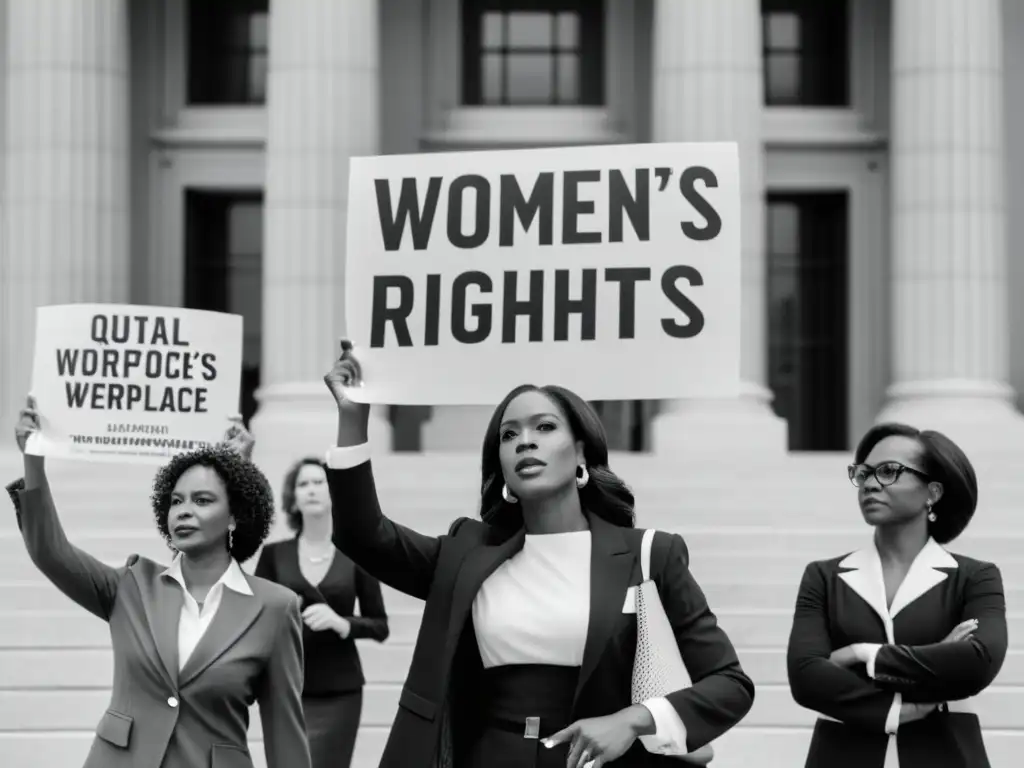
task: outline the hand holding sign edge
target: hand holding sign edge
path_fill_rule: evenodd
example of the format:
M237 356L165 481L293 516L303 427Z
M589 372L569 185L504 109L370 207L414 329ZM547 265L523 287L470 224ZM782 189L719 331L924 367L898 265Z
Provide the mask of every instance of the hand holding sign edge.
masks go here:
M367 442L370 405L356 402L350 398L348 392L350 388L362 386L361 368L355 355L352 343L344 338L341 342L341 355L328 373L324 377L324 381L339 408L338 447L352 446Z

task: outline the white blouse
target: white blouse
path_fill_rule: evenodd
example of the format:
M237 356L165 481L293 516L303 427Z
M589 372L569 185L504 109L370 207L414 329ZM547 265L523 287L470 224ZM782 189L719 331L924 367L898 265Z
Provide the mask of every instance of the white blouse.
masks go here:
M522 550L497 568L485 581L474 600L472 614L479 651L485 668L510 664L544 664L580 667L589 626L591 535L589 531L527 536ZM667 698L660 697L643 702L654 720L656 733L638 738L649 753L678 756L687 754L685 724ZM370 459L369 443L350 447L334 447L326 455L327 466L334 470L354 468Z
M500 565L483 583L473 603L471 615L484 668L516 664L540 664L581 667L589 620L591 541L590 531L586 531L539 535L526 535L522 550Z
M173 580L179 584L183 593L183 600L178 625L178 664L181 671L199 642L210 626L220 606L223 590L227 588L242 595L254 596L241 568L233 558L225 571L209 591L206 599L201 607L188 590L181 569L181 556L179 552L174 558L170 566L162 572L162 576Z

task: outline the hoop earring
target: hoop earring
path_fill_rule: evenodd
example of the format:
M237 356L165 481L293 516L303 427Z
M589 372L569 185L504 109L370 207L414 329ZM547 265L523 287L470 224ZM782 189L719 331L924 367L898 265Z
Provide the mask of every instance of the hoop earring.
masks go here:
M518 503L518 498L513 495L510 491L506 482L503 486L502 491L502 496L505 501L510 504L514 504Z
M585 464L580 464L578 468L576 479L576 484L578 489L582 489L589 483L589 473Z

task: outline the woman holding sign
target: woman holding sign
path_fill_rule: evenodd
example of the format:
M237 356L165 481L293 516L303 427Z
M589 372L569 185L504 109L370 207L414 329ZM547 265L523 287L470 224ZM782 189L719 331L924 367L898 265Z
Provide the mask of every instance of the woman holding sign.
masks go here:
M368 637L382 643L390 632L379 582L357 566L334 547L332 540L332 508L323 461L308 457L295 464L286 475L282 497L283 510L296 537L265 546L255 569L256 575L286 585L301 598L305 671L303 703L313 768L349 768L360 723L365 680L355 639ZM353 615L358 600L360 616Z
M882 423L869 430L858 446L849 472L864 520L875 529L872 543L852 554L808 564L799 589L788 651L788 674L795 702L819 713L806 762L807 768L987 768L989 763L973 698L994 681L1007 652L1006 605L998 566L949 552L943 547L962 533L975 513L978 490L974 469L962 450L941 433Z
M266 479L247 458L253 443L239 423L231 429L227 444L176 456L157 473L152 499L158 530L176 553L169 567L132 554L121 568L110 567L70 543L65 534L48 484L43 457L24 454L24 478L8 487L31 560L65 595L110 625L115 670L110 705L101 718L84 768L192 768L209 765L253 768L248 749L249 706L258 701L268 768L310 768L301 701L303 666L298 598L291 591L263 579L247 576L238 565L252 556L268 535L273 513L273 497ZM17 444L23 453L29 436L40 427L31 397L16 427Z
M360 383L360 369L349 344L325 380L339 407L338 441L328 455L328 480L333 500L336 545L379 580L426 602L419 638L380 768L584 768L645 766L708 762L708 744L739 722L752 706L754 688L688 568L687 547L679 535L655 535L649 567L669 623L663 641L677 646L693 681L691 687L639 700L633 687L638 638L636 613L643 533L634 529L633 494L608 467L608 448L599 418L581 398L559 387L518 387L497 407L483 440L481 521L460 518L443 537L427 536L390 521L379 508L367 443L368 406L350 401L346 390Z

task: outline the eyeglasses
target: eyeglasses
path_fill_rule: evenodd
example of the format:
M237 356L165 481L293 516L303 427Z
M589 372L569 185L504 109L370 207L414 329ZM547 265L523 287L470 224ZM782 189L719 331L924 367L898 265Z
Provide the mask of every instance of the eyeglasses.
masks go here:
M875 467L865 464L851 464L848 468L849 479L854 486L860 488L872 475L880 486L886 487L896 482L905 471L917 476L926 481L929 479L925 473L897 462L885 462Z

